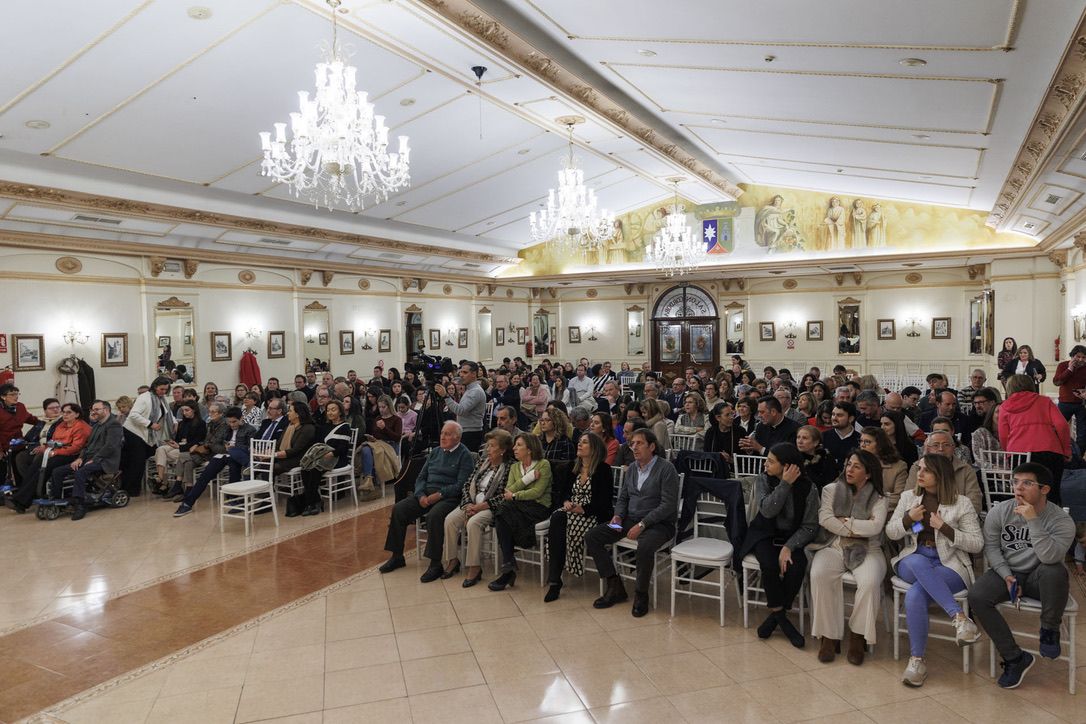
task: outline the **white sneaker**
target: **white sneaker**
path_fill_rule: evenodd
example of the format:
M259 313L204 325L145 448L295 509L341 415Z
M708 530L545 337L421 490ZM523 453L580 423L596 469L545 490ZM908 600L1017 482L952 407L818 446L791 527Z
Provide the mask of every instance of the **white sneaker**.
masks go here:
M963 616L961 617L956 617L953 622L956 632L955 639L958 646L963 647L976 643L980 638L980 633L975 623L968 617Z
M926 679L927 675L926 665L923 658L919 657L910 657L902 678L903 683L913 687L918 687L922 686Z

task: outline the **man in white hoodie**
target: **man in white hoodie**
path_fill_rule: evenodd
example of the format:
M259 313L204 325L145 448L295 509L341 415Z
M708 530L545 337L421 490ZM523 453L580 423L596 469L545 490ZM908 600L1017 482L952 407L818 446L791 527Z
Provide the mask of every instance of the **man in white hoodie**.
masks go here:
M1042 656L1054 659L1060 656L1060 627L1069 592L1069 575L1063 560L1075 538L1075 523L1063 509L1047 500L1053 474L1044 466L1031 462L1017 466L1012 473L1014 497L993 506L984 521L984 552L990 568L975 581L969 592L969 603L974 616L988 634L1003 659L1003 673L997 681L1002 688L1015 689L1035 662L1033 655L1018 646L1008 625L996 605L1025 596L1040 600L1042 608L1038 650Z

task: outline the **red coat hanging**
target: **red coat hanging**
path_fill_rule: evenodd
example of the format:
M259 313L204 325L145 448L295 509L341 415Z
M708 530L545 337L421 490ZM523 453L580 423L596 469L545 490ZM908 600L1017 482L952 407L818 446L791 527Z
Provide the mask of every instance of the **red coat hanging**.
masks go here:
M243 353L240 359L240 367L239 378L241 383L249 387L253 385L262 385L262 381L261 372L256 357L255 353L250 350Z

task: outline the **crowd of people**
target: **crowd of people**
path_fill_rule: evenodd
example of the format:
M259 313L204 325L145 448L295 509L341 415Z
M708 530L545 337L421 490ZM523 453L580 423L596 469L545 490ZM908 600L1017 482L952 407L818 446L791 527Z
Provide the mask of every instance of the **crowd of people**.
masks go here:
M806 643L789 616L806 581L819 660L828 663L844 648L849 663L862 665L867 645L876 644L880 603L892 575L903 582L911 655L902 680L913 687L924 684L930 605L942 608L961 646L973 644L980 635L962 600L1004 658L1000 687L1018 687L1034 658L1019 648L996 605L1022 595L1041 600L1040 654L1059 657L1059 630L1070 583L1064 557L1086 534L1059 505L1064 469L1081 466L1086 442L1086 347L1076 346L1054 372L1058 403L1037 391L1047 372L1028 348L1008 339L999 360L998 388L977 368L959 390L940 372L927 375L927 388L884 389L875 378L837 366L826 376L816 367L797 375L767 365L758 375L738 354L717 370L690 367L671 377L622 365L506 359L489 369L473 361L374 371L370 380L316 368L296 376L289 391L276 378L223 395L211 381L200 392L165 375L114 403L97 399L87 408L45 399L42 419L30 414L12 383L0 388L0 480L12 479L6 502L17 514L71 485L72 520L85 516L84 490L97 475L116 475L128 495L139 495L149 474L152 491L178 504L174 517L188 515L217 475L240 480L252 440L274 441L274 475L298 473L302 490L288 501L287 516L320 514L318 487L324 471L355 464L363 497L376 497L409 456L420 456L421 469L391 509L382 574L404 566L408 528L426 529L424 584L462 574L464 588L481 582L483 546L494 530L501 574L487 585L497 592L516 585L518 549L535 548L546 521L547 603L558 599L568 576L583 576L590 557L605 585L594 607L609 608L630 598L609 548L622 539L635 540L632 615L646 615L657 551L675 540L680 486L673 448L709 455L729 478L739 456L761 456L765 463L752 488L747 529L735 546L737 562L750 554L761 570L768 614L756 632L765 639L779 630L797 648ZM1013 496L986 509L976 465L993 451L1029 452L1032 459L1013 470ZM857 589L845 620L844 580ZM615 488L612 470L625 469Z

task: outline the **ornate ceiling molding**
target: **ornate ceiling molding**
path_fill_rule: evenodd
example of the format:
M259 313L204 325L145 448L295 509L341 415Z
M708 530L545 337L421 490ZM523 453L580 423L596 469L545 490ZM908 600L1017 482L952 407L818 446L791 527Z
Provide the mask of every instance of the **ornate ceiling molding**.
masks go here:
M524 39L510 32L492 17L467 0L420 0L424 4L445 19L469 33L533 75L540 81L573 98L587 109L602 117L626 134L636 138L730 197L739 198L743 192L739 187L696 158L658 134L652 126L637 119L627 110L549 58L544 56Z
M160 204L155 204L61 189L36 186L0 180L0 197L37 203L106 211L130 217L216 226L273 236L342 243L386 251L391 250L500 264L519 264L519 259L497 255L454 249L444 246L408 243L400 241L312 227L202 211Z
M1009 219L1013 210L1019 205L1031 183L1042 171L1080 110L1083 91L1086 87L1086 18L1082 18L1064 55L1014 162L986 222L990 226L995 227Z
M405 313L419 313L423 312L423 308L416 304L412 304L405 309Z
M165 309L178 309L191 307L190 303L180 300L177 296L172 296L169 298L161 301L156 304L156 308Z
M304 310L314 311L318 311L327 310L328 308L327 306L315 300L309 304L304 307Z

